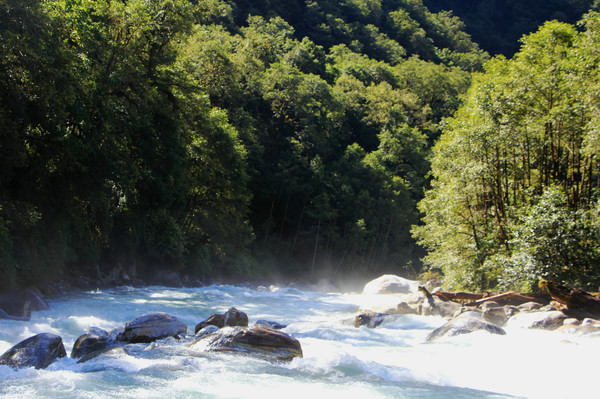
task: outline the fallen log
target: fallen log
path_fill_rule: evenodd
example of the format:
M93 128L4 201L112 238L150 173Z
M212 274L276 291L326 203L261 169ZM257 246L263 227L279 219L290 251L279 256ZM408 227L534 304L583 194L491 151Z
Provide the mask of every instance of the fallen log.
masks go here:
M543 305L549 304L551 298L544 294L523 294L511 292L506 292L508 293L504 293L485 297L481 299L465 304L465 306L477 306L481 305L486 302L490 301L497 302L498 304L503 306L506 305L518 306L524 303L530 302L534 302L539 303Z
M479 300L488 296L491 296L491 294L483 293L476 293L458 292L454 292L436 291L432 294L439 297L444 300L449 301L457 302L468 301L472 301Z
M539 287L549 293L553 299L561 305L561 311L569 316L574 317L581 320L587 318L600 319L600 299L589 293L576 288L570 288L547 280L543 280L539 282Z

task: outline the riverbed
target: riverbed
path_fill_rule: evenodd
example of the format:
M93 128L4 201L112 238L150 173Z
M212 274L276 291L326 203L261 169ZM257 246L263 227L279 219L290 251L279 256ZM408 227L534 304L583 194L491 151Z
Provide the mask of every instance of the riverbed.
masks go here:
M300 341L305 356L287 362L277 362L235 354L198 352L172 338L153 344L137 344L127 351L113 352L81 364L68 357L59 360L44 370L26 369L15 370L7 366L0 366L0 397L6 398L322 398L572 398L597 396L596 365L600 349L600 337L528 329L516 324L505 326L506 335L492 335L481 332L426 342L427 335L446 321L442 317L406 315L389 318L378 328L354 327L353 318L360 306L366 303L391 301L389 297L273 286L255 287L214 285L200 288L131 287L75 292L50 299L50 310L34 312L30 321L0 320L0 354L32 335L44 332L59 334L69 355L76 339L93 326L111 330L147 313L166 312L187 323L188 333L193 334L195 325L215 313L222 313L231 307L244 311L252 323L262 319L288 325L282 330Z

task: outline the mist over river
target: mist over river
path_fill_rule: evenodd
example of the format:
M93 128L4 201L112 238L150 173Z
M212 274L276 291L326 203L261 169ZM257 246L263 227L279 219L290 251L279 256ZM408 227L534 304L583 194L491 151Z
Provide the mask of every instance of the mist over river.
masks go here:
M324 293L285 287L254 288L215 285L200 288L128 287L66 294L50 300L50 310L34 312L30 321L0 320L0 353L34 334L45 332L59 334L69 355L76 339L92 326L109 330L119 327L141 315L156 312L170 313L187 324L189 334L193 333L195 325L215 313L222 313L233 306L247 314L251 324L261 319L287 324L283 331L300 340L305 357L287 362L275 362L238 354L199 352L171 338L152 344L134 344L128 352L112 352L80 364L66 356L43 370L29 368L17 370L0 365L0 397L6 398L162 398L425 398L577 398L598 396L597 364L600 353L600 337L571 335L565 333L526 329L513 323L505 327L507 335L493 335L481 332L426 342L427 335L446 321L442 317L406 315L391 318L375 329L365 327L355 328L352 321L360 306L370 302L391 301L390 297L343 293Z

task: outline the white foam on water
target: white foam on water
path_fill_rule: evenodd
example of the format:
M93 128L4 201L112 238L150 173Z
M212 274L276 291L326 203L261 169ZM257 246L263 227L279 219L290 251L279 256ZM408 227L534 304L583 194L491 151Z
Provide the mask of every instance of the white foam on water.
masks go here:
M0 368L0 396L11 398L80 398L235 398L276 397L381 398L498 398L507 396L555 399L596 396L595 362L600 349L600 338L527 329L515 322L506 327L507 335L503 336L480 332L426 342L427 334L445 322L443 318L427 316L392 316L375 329L353 327L353 316L363 304L393 304L397 296L369 296L353 294L325 294L284 287L259 290L229 286L211 286L198 289L173 289L161 287L131 288L76 293L51 301L50 311L35 312L30 322L0 320L0 352L5 351L20 341L40 332L51 332L63 337L67 351L75 338L94 326L110 330L147 313L165 311L182 319L192 332L195 324L213 313L221 313L233 306L247 313L251 321L266 319L289 325L283 331L299 339L305 356L283 364L240 355L205 353L185 342L168 339L151 346L138 345L125 350L115 350L82 364L67 358L58 361L45 370Z

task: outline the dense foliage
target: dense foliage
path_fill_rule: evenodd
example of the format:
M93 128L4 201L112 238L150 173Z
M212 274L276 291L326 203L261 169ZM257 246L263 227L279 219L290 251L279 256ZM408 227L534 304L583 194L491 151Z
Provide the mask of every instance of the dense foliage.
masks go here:
M450 10L465 23L465 31L472 35L474 41L491 54L501 54L511 58L519 49L519 40L522 36L533 32L546 21L555 20L562 22L575 23L587 12L593 7L597 8L599 0L454 0L423 0L424 4L431 10L439 13L444 10Z
M600 108L597 95L600 81L600 15L591 12L581 23L581 32L572 25L556 22L545 23L537 32L525 38L521 49L511 61L500 57L487 62L484 73L475 76L464 105L447 124L445 131L433 150L432 169L433 183L419 207L425 214L425 225L415 228L416 235L430 251L426 258L429 265L443 268L448 284L458 287L484 289L497 286L525 290L533 289L540 277L594 289L600 285L600 231L598 193L600 173L598 136Z
M463 31L459 20L446 14L432 14L418 1L345 1L275 2L159 0L0 0L0 8L0 264L4 286L32 284L74 272L103 275L119 264L131 273L171 268L200 276L241 275L276 272L314 275L401 269L420 258L408 228L418 220L416 205L426 181L428 145L439 135L439 120L453 113L470 81L469 71L480 68L486 56Z
M3 288L40 283L70 273L105 275L118 266L131 274L174 269L194 276L258 276L277 273L314 278L390 272L418 274L423 253L410 232L423 214L425 225L416 229L419 241L430 249L428 263L445 268L451 282L481 288L498 283L512 286L523 271L529 276L527 282L554 273L565 281L595 282L597 227L595 213L597 178L597 100L589 91L596 88L595 15L586 18L584 33L555 22L529 38L514 61L489 58L469 36L462 21L449 11L431 12L423 0L235 0L0 0L0 268ZM417 209L429 180L431 145L439 139L445 119L456 113L476 71L481 71L463 106L449 123L433 154L433 188ZM588 3L571 1L575 14Z

